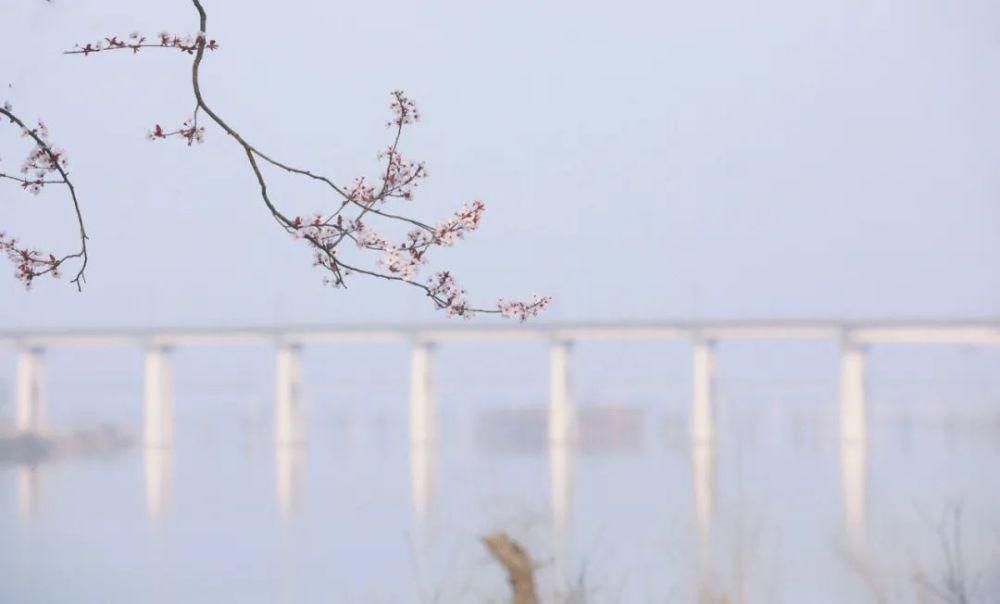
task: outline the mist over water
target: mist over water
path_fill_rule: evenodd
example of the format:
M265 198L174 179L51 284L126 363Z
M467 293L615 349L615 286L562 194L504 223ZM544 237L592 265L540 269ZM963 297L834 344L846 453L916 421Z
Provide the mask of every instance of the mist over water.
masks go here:
M405 348L375 347L352 354L320 347L303 351L303 444L275 445L272 351L177 351L174 447L138 448L106 456L0 467L0 596L11 602L341 601L354 602L490 601L507 597L503 575L477 540L489 531L504 529L522 541L540 566L537 579L546 597L582 592L593 602L692 601L708 595L752 602L914 601L921 581L940 582L947 571L939 531L959 507L964 570L983 595L996 592L1000 578L1000 476L992 469L1000 450L997 351L940 346L920 354L894 346L871 354L868 446L849 447L839 441L836 356L824 345L758 344L721 347L717 402L718 428L712 445L693 444L688 436L692 390L681 345L593 344L575 349L574 398L578 405L579 441L572 446L549 446L546 428L548 396L544 355L532 344L442 346L435 375L440 430L437 445L410 447ZM108 422L141 435L141 368L134 352L100 353L88 361L71 352L53 352L48 360L52 427Z

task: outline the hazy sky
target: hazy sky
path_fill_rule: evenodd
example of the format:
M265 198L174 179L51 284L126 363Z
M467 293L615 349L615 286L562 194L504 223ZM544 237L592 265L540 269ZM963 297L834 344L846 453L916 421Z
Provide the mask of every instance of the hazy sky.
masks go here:
M555 297L550 319L857 315L1000 315L1000 5L991 0L954 2L578 2L351 2L206 0L210 35L223 46L203 64L203 86L208 102L251 141L270 154L345 182L377 171L376 153L387 143L388 92L402 87L416 99L425 117L404 142L404 153L427 162L430 175L412 205L412 212L434 222L471 198L485 199L489 208L482 229L455 249L439 251L426 271L449 266L477 302L541 292ZM81 295L65 280L40 282L28 293L12 277L0 279L0 326L443 320L417 289L354 278L347 292L325 288L305 246L282 233L264 209L240 149L210 125L206 144L190 149L177 141L146 142L143 135L154 123L179 124L192 111L188 56L160 50L81 57L62 56L60 50L110 34L196 31L196 15L187 0L3 0L0 15L1 92L24 118L46 118L54 141L67 150L92 240L88 284ZM35 198L8 183L0 191L0 225L47 250L75 245L69 201L56 189ZM324 192L274 173L271 180L279 203L295 213L331 207L336 201ZM28 148L10 127L0 130L0 170L17 168Z

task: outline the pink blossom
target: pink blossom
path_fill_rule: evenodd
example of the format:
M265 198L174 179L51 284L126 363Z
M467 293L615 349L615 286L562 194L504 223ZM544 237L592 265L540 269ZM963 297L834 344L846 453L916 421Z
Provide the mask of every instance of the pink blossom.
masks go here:
M514 301L502 299L498 300L497 306L502 316L516 318L523 322L529 318L536 316L550 304L551 298L547 296L543 296L533 295L531 301Z

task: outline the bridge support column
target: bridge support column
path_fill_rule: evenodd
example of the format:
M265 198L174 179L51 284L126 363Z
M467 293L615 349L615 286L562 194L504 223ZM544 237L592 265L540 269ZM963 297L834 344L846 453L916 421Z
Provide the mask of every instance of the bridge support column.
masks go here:
M715 387L715 345L713 341L700 338L694 342L693 351L693 394L691 418L691 439L694 444L709 443L714 438L715 424L715 407L714 403Z
M434 344L430 342L419 341L414 343L411 352L410 395L410 410L409 417L410 439L412 446L423 446L435 444L438 438L438 420L437 407L433 383Z
M145 355L144 414L144 444L148 447L169 447L173 444L174 428L173 391L173 372L171 354L169 347L154 345L147 349Z
M841 478L845 532L849 546L859 553L864 546L866 530L867 469L867 431L868 417L866 399L866 379L865 375L866 351L863 345L845 338L842 342L840 388Z
M854 342L846 341L842 344L841 356L840 395L840 415L841 439L846 442L862 442L866 440L867 420L865 377L865 359L866 353L863 346Z
M39 348L26 348L19 351L18 359L16 393L16 428L18 432L37 434L45 430L47 421L45 403L43 350Z
M571 368L571 353L572 345L570 341L561 340L552 342L550 348L550 399L549 422L548 430L550 443L564 445L572 443L575 439L576 421L574 405L572 397Z
M301 387L300 346L293 344L281 344L277 351L276 360L276 387L275 430L276 441L279 446L304 443L304 430L302 414Z

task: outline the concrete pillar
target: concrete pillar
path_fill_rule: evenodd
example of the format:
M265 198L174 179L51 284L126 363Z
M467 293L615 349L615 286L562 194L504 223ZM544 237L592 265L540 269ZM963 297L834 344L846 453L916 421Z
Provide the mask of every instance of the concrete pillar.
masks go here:
M275 429L276 441L279 446L304 443L304 424L302 414L300 354L302 349L297 345L289 344L281 344L277 351L276 360L276 388Z
M842 344L841 352L840 399L840 425L842 442L864 442L867 437L867 420L865 374L865 362L866 352L863 345L846 340Z
M174 427L173 390L173 369L170 349L164 346L154 345L147 349L145 355L144 414L144 444L148 447L169 447L173 445Z
M866 351L864 346L845 337L841 347L840 405L841 457L841 483L843 502L844 527L849 546L857 553L864 549L866 526L867 470L867 432L868 416L866 398Z
M43 352L41 348L26 348L20 350L18 356L16 393L16 428L18 432L38 434L44 431L47 427L47 413L45 400Z
M414 343L411 352L410 398L410 440L412 446L423 446L436 443L438 438L438 424L437 407L433 383L433 343L420 341Z
M572 443L575 439L576 424L575 411L572 395L571 372L571 350L572 346L569 341L559 340L552 342L550 349L550 388L549 437L550 443L563 445Z
M715 345L713 341L699 338L693 344L693 394L691 418L691 437L693 443L708 443L714 438L715 426L715 407L714 403L715 387Z

